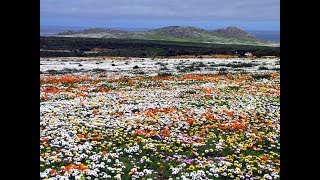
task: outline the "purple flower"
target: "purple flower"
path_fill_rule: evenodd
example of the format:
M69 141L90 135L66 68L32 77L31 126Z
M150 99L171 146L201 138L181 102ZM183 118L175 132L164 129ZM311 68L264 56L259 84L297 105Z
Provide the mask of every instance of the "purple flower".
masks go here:
M196 160L193 159L184 159L182 162L190 164Z

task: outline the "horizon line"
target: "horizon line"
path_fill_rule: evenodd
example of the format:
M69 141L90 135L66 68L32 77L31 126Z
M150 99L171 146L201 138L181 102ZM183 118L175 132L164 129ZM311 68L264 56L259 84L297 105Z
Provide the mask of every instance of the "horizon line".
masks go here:
M172 25L168 26L154 27L116 27L98 26L74 26L56 25L40 25L40 27L53 27L70 28L101 28L118 29L156 29L165 27L176 26L180 26L182 25ZM243 27L243 30L252 31L275 31L280 32L280 29L278 30L263 29L259 30L253 29L244 29ZM228 25L230 26L225 26L220 28L231 27L238 27L242 29L242 28L238 26ZM211 30L217 29L221 29L219 28L201 28L203 29L213 29ZM181 26L183 27L196 27L200 28L199 26Z

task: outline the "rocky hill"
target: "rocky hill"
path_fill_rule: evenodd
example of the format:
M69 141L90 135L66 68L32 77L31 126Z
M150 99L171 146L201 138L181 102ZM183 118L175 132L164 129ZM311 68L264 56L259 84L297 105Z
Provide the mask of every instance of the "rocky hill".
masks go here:
M237 27L230 27L214 30L207 30L196 27L190 26L170 26L146 31L129 31L110 29L94 28L86 29L79 31L68 31L54 35L58 37L76 37L99 38L129 39L156 40L174 41L185 42L199 42L203 43L224 44L232 44L251 45L270 46L274 46L270 43L257 39L256 39L254 35L244 31Z
M255 35L252 34L244 31L239 28L240 27L231 26L229 27L223 28L212 31L218 33L219 33L219 34L230 37L241 38L256 39Z
M160 34L163 35L179 38L199 38L204 37L207 35L207 31L203 29L197 27L187 26L188 27L180 26L168 26L170 27L166 27L153 30L150 32L155 32Z

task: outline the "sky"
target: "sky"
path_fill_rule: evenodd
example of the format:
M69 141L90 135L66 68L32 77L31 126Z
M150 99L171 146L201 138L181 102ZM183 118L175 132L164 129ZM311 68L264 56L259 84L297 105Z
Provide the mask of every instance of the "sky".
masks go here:
M120 28L156 28L175 25L182 26L195 26L206 29L215 29L230 26L237 26L246 30L280 30L280 0L40 0L40 26L57 26L80 27L97 27Z

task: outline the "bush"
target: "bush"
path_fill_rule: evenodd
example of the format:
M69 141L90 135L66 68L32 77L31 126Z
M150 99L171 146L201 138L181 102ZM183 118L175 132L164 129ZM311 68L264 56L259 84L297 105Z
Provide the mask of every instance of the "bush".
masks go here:
M228 72L226 68L220 68L218 74L219 75L224 75L228 74Z
M168 72L159 72L157 76L160 77L165 77L172 76L172 73Z
M95 72L105 72L107 70L96 68L91 71Z
M143 71L137 71L136 74L145 74L145 72Z
M51 70L51 69L47 71L47 73L52 74L58 74L60 73L56 70Z
M249 73L245 70L241 70L240 69L239 74L247 74Z
M269 74L253 74L252 76L253 78L258 80L261 79L270 79L271 75Z
M247 67L251 67L254 65L251 63L242 63L238 64L231 64L231 67L234 68Z
M261 66L257 69L260 70L269 70L269 68L264 66Z
M196 65L199 67L206 67L206 65L202 62L200 62Z
M169 69L165 66L163 67L161 67L160 70L167 70Z
M206 67L206 65L202 62L193 62L191 65L191 66L196 67Z
M157 65L164 66L168 65L168 63L156 62L158 63L154 63Z

